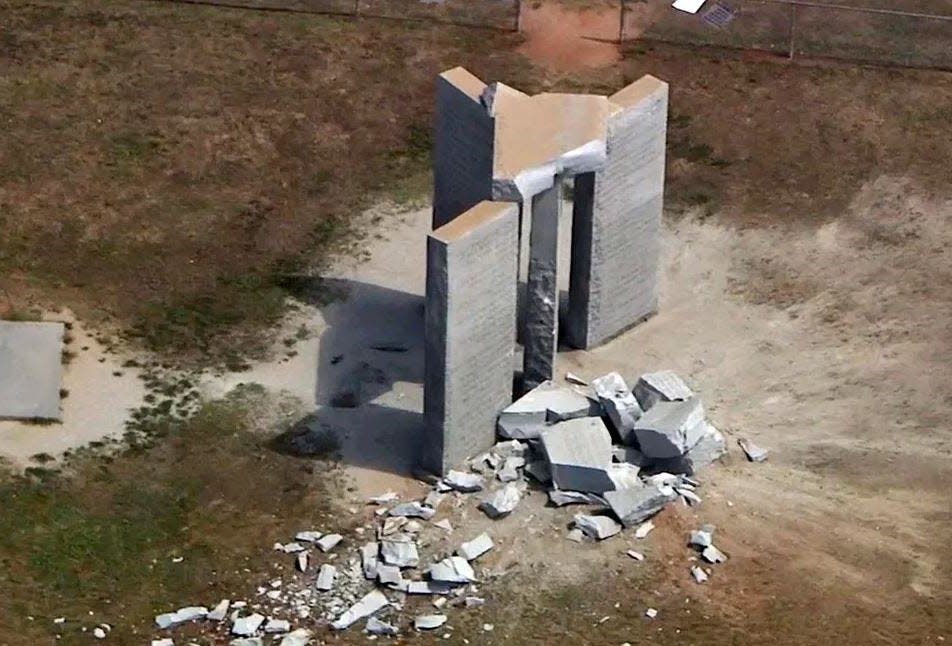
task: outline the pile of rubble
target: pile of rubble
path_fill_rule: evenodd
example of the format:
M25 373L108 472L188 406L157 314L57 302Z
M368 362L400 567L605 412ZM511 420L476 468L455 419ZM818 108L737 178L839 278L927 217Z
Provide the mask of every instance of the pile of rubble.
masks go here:
M455 470L432 482L434 488L422 500L403 501L390 492L367 501L376 506L373 525L355 528L359 545L341 547L343 536L311 530L299 532L290 543L274 545L274 549L289 556L297 570L317 576L297 576L288 583L278 578L258 587L259 603L221 601L215 608L189 607L155 617L161 630L189 621L228 622L233 646L263 645L262 635L283 635L279 646L299 646L311 642L310 630L294 630L285 616L342 631L361 621L370 635L396 635L409 624L419 631L437 629L447 624L447 610L475 608L484 604L479 587L492 577L490 571L477 572L478 560L495 546L487 532L455 544L452 550L438 547L454 530L448 518L432 521L438 509L451 494L457 507L472 499L489 518L498 519L514 511L529 487L544 487L553 506L589 505L588 513L577 514L566 538L578 541L603 540L636 525L634 536L643 539L652 528L650 518L678 498L688 505L700 504L694 470L721 457L727 451L724 436L706 420L701 401L675 373L662 372L643 375L632 390L616 372L587 383L569 374L567 387L545 382L502 411L497 421L500 440L491 450L469 461L469 471ZM708 563L721 563L727 557L713 545L713 526L702 526L688 541ZM436 612L403 617L409 596L428 595ZM710 572L692 565L691 572L698 584L706 581ZM152 646L169 646L168 638L154 641ZM629 551L631 558L644 559L640 553Z

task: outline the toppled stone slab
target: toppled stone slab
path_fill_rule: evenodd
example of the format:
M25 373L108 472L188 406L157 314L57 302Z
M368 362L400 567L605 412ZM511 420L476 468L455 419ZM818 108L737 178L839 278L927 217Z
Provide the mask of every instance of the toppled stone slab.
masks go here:
M0 418L61 420L60 399L63 366L62 354L65 325L58 322L24 322L0 321Z
M339 534L329 534L321 537L316 543L317 547L323 552L327 552L332 549L342 541L343 537Z
M443 482L454 490L464 493L471 493L481 491L484 486L484 481L483 477L477 474L462 472L463 471L450 470L443 479Z
M419 563L419 555L416 544L408 539L401 537L395 540L386 539L381 542L381 556L386 564L393 565L403 568L406 567L416 567Z
M699 399L693 398L684 401L658 402L637 421L633 430L633 436L637 441L639 449L647 458L668 459L681 457L697 444L706 430L703 407Z
M687 455L690 460L693 469L702 468L709 465L723 457L727 452L727 444L724 435L710 423L706 423L704 432L703 433L695 446L691 448Z
M502 517L512 512L516 507L520 501L522 496L522 490L518 483L514 482L510 482L487 498L480 504L479 508L488 516L493 519Z
M559 489L577 491L599 493L613 489L614 485L607 473L609 467L612 463L612 447L610 434L600 418L591 417L571 420L551 425L541 436L542 446L548 460L553 482Z
M428 520L435 515L436 510L426 506L417 501L399 504L388 511L389 515L395 517L413 517Z
M649 487L623 489L605 492L604 496L614 514L625 527L631 527L658 513L663 507L676 498L676 494L667 487Z
M762 462L767 459L769 451L758 446L748 440L742 438L738 439L738 443L750 462Z
M157 615L155 621L160 629L165 629L170 628L182 623L199 620L206 618L209 610L205 607L184 607L174 612Z
M524 440L538 438L549 424L598 414L598 405L586 396L571 389L556 384L551 381L545 381L502 411L497 422L497 432L502 437L511 439Z
M231 628L231 633L238 636L251 636L259 629L265 620L264 616L258 613L253 614L235 619Z
M619 373L613 372L593 380L592 386L611 422L616 436L621 441L627 443L634 443L631 435L635 422L642 416L643 412L637 400Z
M387 636L396 636L399 632L397 627L371 616L366 623L365 632L372 635Z
M321 565L315 585L316 588L321 591L328 591L332 589L337 575L337 570L335 566L326 563Z
M475 572L466 559L460 556L451 556L433 565L429 568L428 573L432 581L460 584L470 583L476 580Z
M672 371L660 371L642 375L634 387L633 392L643 411L648 411L658 402L684 401L694 396L693 392L679 376Z
M298 629L289 633L283 637L279 645L280 646L307 646L311 643L312 635L312 631L305 629Z
M372 615L388 605L389 601L384 594L377 590L373 590L363 597L335 620L331 625L332 629L339 630L345 629L356 622Z
M494 543L488 534L484 533L469 541L461 544L457 551L457 553L468 561L473 561L492 549L494 547Z
M567 491L556 489L552 489L548 493L549 500L556 506L560 507L565 505L578 504L595 505L604 507L608 506L604 498L598 495L585 492Z
M579 514L574 516L574 521L577 528L581 530L585 535L597 540L604 540L621 532L622 526L607 516L585 515Z
M443 626L447 620L447 615L435 614L433 615L424 615L416 617L414 621L414 627L418 630L432 630Z

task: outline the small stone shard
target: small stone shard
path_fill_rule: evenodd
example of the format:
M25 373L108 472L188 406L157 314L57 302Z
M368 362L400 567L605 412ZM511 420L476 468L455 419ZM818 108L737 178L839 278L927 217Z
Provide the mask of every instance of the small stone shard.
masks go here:
M642 416L643 412L637 400L619 373L613 372L593 380L592 386L611 422L616 436L624 443L634 443L631 435L635 422Z
M299 532L295 536L295 540L298 541L310 543L313 543L320 539L323 534L318 531L308 530Z
M550 466L553 482L559 489L584 492L601 493L613 489L614 485L608 474L608 469L612 464L612 447L610 434L600 418L593 417L566 421L550 426L541 436L542 445Z
M689 544L703 549L712 545L712 533L703 529L691 532L689 540Z
M382 536L390 535L396 532L405 526L408 521L406 517L389 517L385 519L380 531Z
M300 543L296 542L292 542L283 545L277 544L276 545L277 548L289 554L301 552L305 549Z
M321 591L328 591L332 589L337 575L337 570L335 566L326 563L321 565L315 585L316 588Z
M170 638L160 638L162 639L152 640L151 639L150 646L175 646L174 641Z
M264 616L258 613L252 613L254 614L238 618L233 623L231 629L231 633L238 636L251 636L257 631L265 620Z
M499 458L504 459L511 457L520 457L525 458L528 450L526 443L516 440L497 442L490 451L491 454Z
M363 597L335 620L330 626L336 630L342 630L347 628L354 623L371 615L390 604L388 600L379 590L373 590Z
M394 565L402 568L407 567L416 567L419 563L419 556L416 544L409 540L405 540L401 536L399 540L388 540L386 539L381 542L381 555L385 563L390 565Z
M263 629L266 634L275 634L288 633L291 627L289 621L283 619L269 618L265 624Z
M310 630L304 629L298 629L289 633L283 637L279 645L280 646L308 646L311 642L312 634Z
M750 462L762 462L767 459L769 451L758 446L748 440L742 438L738 439L738 443Z
M164 629L170 628L182 623L203 619L207 616L209 610L205 607L184 607L174 612L157 615L155 621L159 628Z
M687 455L694 469L706 467L727 454L727 444L724 435L710 423L706 423L704 432L696 445L689 451Z
M512 512L518 504L521 499L522 493L521 489L517 483L510 482L482 502L478 507L489 517L495 519L506 515Z
M697 584L705 583L709 578L708 574L700 567L695 565L690 568L691 573Z
M321 551L326 553L332 549L342 541L343 537L339 534L329 534L321 537L316 543L316 544Z
M395 636L399 632L397 627L374 617L369 617L365 628L365 632L372 635L389 636Z
M307 572L308 567L309 563L309 553L305 551L298 554L296 561L296 565L299 571L303 572Z
M683 498L686 503L693 505L700 504L703 500L691 490L684 487L675 487L675 492Z
M379 562L378 556L380 548L380 544L376 542L370 542L365 544L361 548L361 564L363 573L366 579L372 580L377 578L377 574Z
M642 553L635 550L627 550L626 554L631 558L638 561L644 561L646 556Z
M538 438L548 424L598 414L598 405L587 397L570 388L560 386L550 381L545 381L502 411L498 418L497 429L500 436L505 438L522 440Z
M658 612L656 609L652 608L648 608L645 612L646 617L650 618L648 619L653 619L657 616Z
M206 616L206 618L211 621L223 621L227 615L230 605L230 599L222 599Z
M435 614L433 615L422 615L415 618L414 623L414 627L418 630L432 630L443 626L447 620L447 615Z
M578 543L584 542L585 535L583 531L577 527L572 529L567 533L566 538L571 541Z
M627 489L605 492L604 496L614 514L625 527L631 527L643 521L657 513L667 504L677 497L670 489L661 487L642 487L635 489Z
M574 517L575 526L579 529L586 535L597 540L604 540L621 532L622 526L607 516L600 516L579 514Z
M526 463L525 458L518 456L511 456L506 458L501 469L496 474L497 478L503 483L513 482L519 479L519 474L518 469L523 467Z
M462 472L463 471L450 470L444 478L444 483L453 489L462 493L472 493L482 490L484 486L484 481L483 477L477 474Z
M421 518L427 521L435 515L436 510L415 501L400 504L390 509L388 514L393 517L404 517Z
M386 493L376 496L371 497L368 499L370 503L378 505L387 505L391 504L399 499L398 493L391 491L386 492Z
M602 507L608 507L607 502L600 495L585 492L565 491L558 489L553 489L548 492L549 501L558 507L574 504L579 504L596 505Z
M472 540L461 544L456 553L469 561L475 560L493 548L494 544L488 534L483 533Z
M446 595L452 592L454 585L446 582L434 581L405 581L405 589L403 590L409 594L424 595Z
M565 376L565 380L573 384L583 386L588 386L589 384L587 381L571 372L566 372Z
M377 571L378 581L383 585L391 587L398 587L402 584L403 580L400 568L399 566L384 565L382 564L378 566Z
M264 646L263 639L259 637L249 637L245 638L241 638L232 640L229 642L229 646Z
M451 556L431 566L428 571L431 580L440 582L464 584L472 582L476 580L475 572L466 559L460 556Z
M661 371L642 375L634 387L633 392L643 411L648 411L658 402L684 401L694 396L693 392L678 375L671 371Z
M693 398L683 401L659 402L644 414L635 424L633 434L642 453L647 457L653 459L666 459L679 458L696 445L706 430L703 407L699 399Z
M438 527L449 533L453 533L453 527L448 519L442 519L439 521L433 522L434 526Z
M712 544L704 548L701 554L702 558L710 563L715 564L722 563L727 560L727 556Z

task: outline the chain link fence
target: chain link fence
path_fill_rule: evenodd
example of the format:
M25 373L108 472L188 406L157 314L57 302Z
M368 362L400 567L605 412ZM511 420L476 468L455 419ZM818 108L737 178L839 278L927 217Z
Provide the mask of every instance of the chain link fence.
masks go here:
M873 2L877 0L843 0L852 4L838 4L792 0L709 0L696 15L660 6L650 12L655 0L622 0L621 41L641 40L770 52L793 59L800 57L822 58L923 68L952 69L952 5L946 0L915 0L916 11L906 11L894 7L905 4L898 0L890 8L866 6L860 2ZM928 12L945 7L946 11Z

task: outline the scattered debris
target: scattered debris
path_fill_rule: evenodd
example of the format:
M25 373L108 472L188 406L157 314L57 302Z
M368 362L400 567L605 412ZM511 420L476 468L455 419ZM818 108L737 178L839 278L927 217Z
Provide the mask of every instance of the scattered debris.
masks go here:
M289 633L283 637L279 645L280 646L306 646L311 642L312 634L310 630L304 629L298 629Z
M156 616L155 621L160 629L167 629L182 623L203 619L207 616L209 610L205 607L184 607L172 613L167 613Z
M644 615L650 619L654 619L657 616L658 612L656 609L652 608L647 608Z
M248 638L242 638L233 640L229 642L229 646L264 646L263 638L255 637Z
M566 372L565 376L565 380L573 384L583 386L588 386L589 382L571 372Z
M98 626L93 629L93 636L98 639L105 639L108 632L101 627Z
M282 551L289 554L301 552L305 549L300 543L296 542L293 542L282 545L279 543L275 543L275 549Z
M750 462L762 462L767 459L769 451L758 446L748 440L742 438L738 439L738 443Z
M372 497L368 499L370 503L378 505L387 505L397 501L399 497L397 493L390 491L385 493L377 496Z
M602 507L607 507L608 505L604 498L598 495L584 492L568 491L557 489L553 489L548 492L550 502L559 507L572 504L581 504L594 505Z
M336 630L342 630L347 628L354 623L375 613L385 607L389 605L389 600L378 590L372 590L353 605L336 620L330 626Z
M433 522L434 526L438 527L449 533L453 533L453 527L448 519L442 519L439 521Z
M419 563L419 556L416 544L405 535L399 535L391 539L386 539L381 542L381 556L385 563L403 568L408 567L416 567Z
M621 532L622 526L607 516L601 516L577 514L574 518L575 525L579 529L588 537L598 540L604 540Z
M392 587L399 587L403 584L403 580L400 568L399 566L383 565L379 565L377 569L377 574L380 584Z
M691 532L689 540L690 545L703 549L712 545L713 526L706 526L699 530Z
M504 438L524 440L538 438L549 424L598 414L597 403L572 389L557 385L550 381L545 381L502 411L497 422L497 429L500 436Z
M290 625L289 621L283 619L269 618L265 624L263 629L266 634L279 634L288 633L290 630Z
M326 563L321 565L315 585L316 589L323 591L328 591L332 589L337 575L337 568L334 566Z
M303 573L307 571L309 563L309 552L305 551L298 554L296 561L296 565L299 571Z
M447 620L447 615L435 614L433 615L422 615L417 617L414 621L414 627L418 630L430 630L438 628L444 625Z
M379 561L378 557L380 548L379 542L370 542L361 547L361 563L363 573L366 579L373 580L377 578Z
M174 641L170 638L160 638L162 639L152 640L151 639L150 646L175 646Z
M468 542L461 544L457 551L457 553L468 561L472 561L477 559L484 554L489 551L494 547L493 540L484 532L472 540Z

